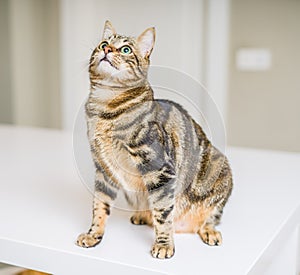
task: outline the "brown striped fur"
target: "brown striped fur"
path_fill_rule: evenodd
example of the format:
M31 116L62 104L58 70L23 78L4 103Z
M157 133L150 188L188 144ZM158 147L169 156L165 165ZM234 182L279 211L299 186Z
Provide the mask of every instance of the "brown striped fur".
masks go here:
M131 219L132 224L147 224L154 227L156 237L151 252L152 256L158 258L171 258L174 252L173 232L197 233L206 244L213 245L220 245L222 241L221 233L214 228L219 224L223 209L232 191L232 177L230 168L226 157L212 145L201 128L181 106L171 101L154 99L152 89L147 79L149 60L154 44L155 36L154 28L147 29L137 38L118 35L108 20L104 28L103 40L91 55L89 68L91 87L89 97L86 104L86 114L90 146L96 170L95 179L95 193L92 226L88 232L80 235L77 241L78 245L91 248L100 242L104 233L106 220L119 190L123 191L128 202L136 210Z

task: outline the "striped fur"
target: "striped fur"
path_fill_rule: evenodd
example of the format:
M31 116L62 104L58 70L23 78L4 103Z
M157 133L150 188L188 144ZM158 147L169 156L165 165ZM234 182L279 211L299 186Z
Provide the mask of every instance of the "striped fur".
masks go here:
M104 233L105 223L110 212L110 208L119 190L123 191L128 202L136 211L130 220L134 224L147 224L154 227L156 237L151 252L153 257L162 258L173 257L174 251L173 232L186 232L197 233L206 244L219 245L222 241L221 233L214 228L220 221L224 205L227 201L232 189L232 177L230 168L226 157L212 145L201 128L181 106L169 100L154 100L152 88L147 80L147 72L155 38L154 28L148 29L136 39L117 34L108 20L104 29L103 40L92 54L89 68L91 87L90 94L86 104L86 114L89 140L96 171L93 222L89 231L79 236L77 242L79 246L90 247L99 243Z

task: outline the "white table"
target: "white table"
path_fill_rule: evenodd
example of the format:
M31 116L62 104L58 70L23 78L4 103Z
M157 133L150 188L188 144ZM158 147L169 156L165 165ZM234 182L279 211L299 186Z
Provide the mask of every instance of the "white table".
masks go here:
M1 186L0 199L0 262L36 269L58 275L79 274L129 274L133 275L150 274L203 274L207 275L218 274L234 275L253 274L265 274L272 269L286 268L296 273L297 251L296 229L300 222L300 154L256 150L237 148L228 148L227 153L233 169L234 177L234 190L225 211L220 229L223 235L224 243L221 247L210 247L204 244L197 235L182 234L175 237L176 249L175 256L169 260L158 260L151 257L149 252L153 239L153 231L145 226L134 226L129 221L130 213L117 210L113 210L107 226L105 236L101 244L95 248L85 249L78 247L74 243L78 234L88 229L91 217L92 196L81 182L75 168L72 150L72 134L53 130L22 128L3 126L0 129L0 182ZM288 251L288 256L280 255L279 251ZM281 258L281 268L276 267L280 262ZM287 250L285 244L290 244Z

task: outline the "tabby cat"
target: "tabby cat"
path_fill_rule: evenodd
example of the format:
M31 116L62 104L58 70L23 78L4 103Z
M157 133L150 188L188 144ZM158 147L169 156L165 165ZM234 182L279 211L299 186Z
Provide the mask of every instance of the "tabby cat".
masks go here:
M147 224L155 228L155 240L151 250L152 256L158 258L170 258L175 254L173 232L197 233L207 245L221 245L222 235L214 228L220 221L223 208L232 191L232 177L230 168L226 157L212 145L201 128L179 104L166 100L154 100L153 91L147 79L149 60L155 41L155 28L148 28L137 38L130 37L117 34L111 23L106 20L102 41L94 50L91 56L89 65L90 83L90 93L85 106L90 146L95 168L95 188L92 224L88 232L80 235L77 240L78 245L84 247L93 247L102 241L107 218L110 214L110 208L117 196L118 190L123 190L127 201L136 210L130 220L134 224Z

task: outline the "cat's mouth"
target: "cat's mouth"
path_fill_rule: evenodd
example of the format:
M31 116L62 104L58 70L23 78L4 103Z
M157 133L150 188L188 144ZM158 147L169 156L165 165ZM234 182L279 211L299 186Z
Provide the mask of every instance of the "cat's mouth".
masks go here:
M113 68L117 69L107 57L106 56L104 57L100 60L99 64L102 62L108 62Z

